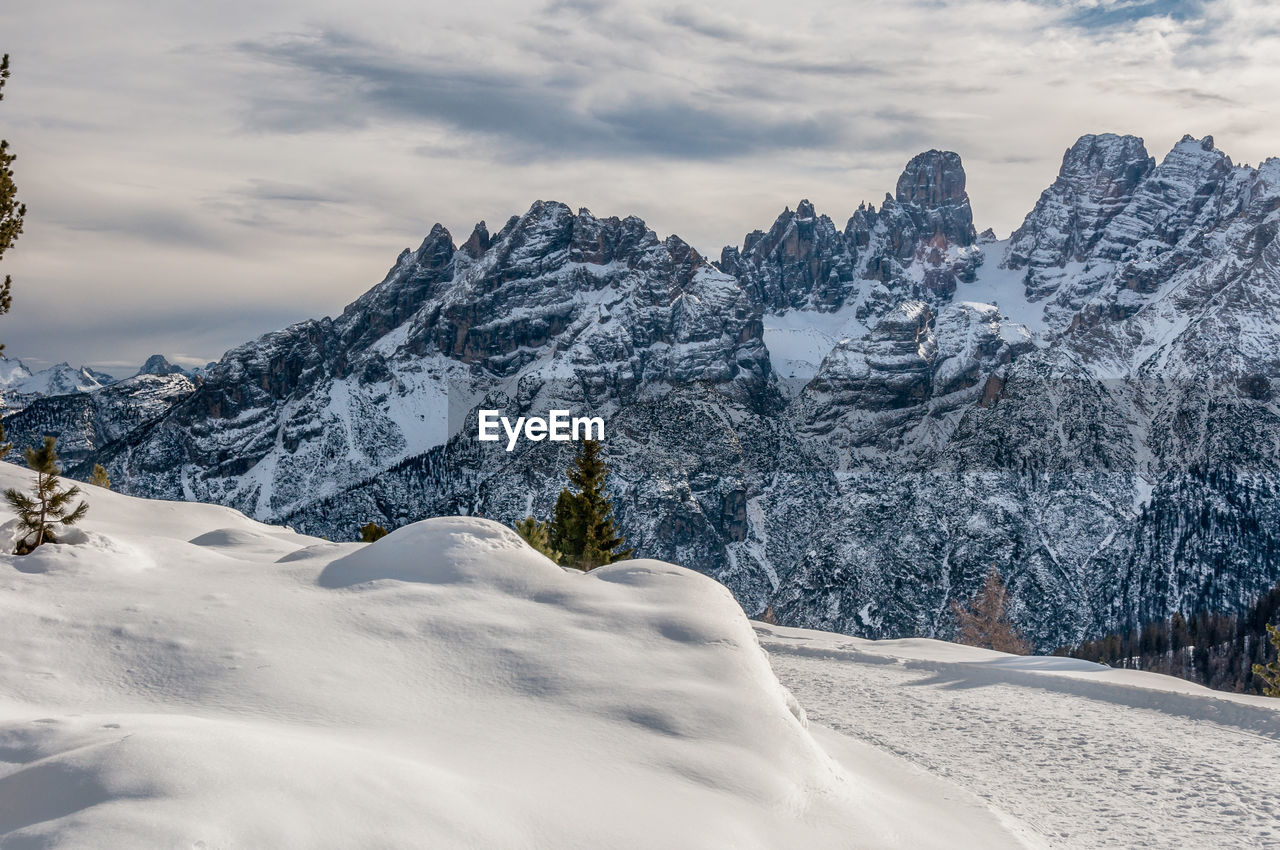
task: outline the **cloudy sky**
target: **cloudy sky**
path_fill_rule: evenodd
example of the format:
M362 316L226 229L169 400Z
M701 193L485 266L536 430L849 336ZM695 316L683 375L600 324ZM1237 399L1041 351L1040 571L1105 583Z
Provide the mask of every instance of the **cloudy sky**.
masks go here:
M663 236L674 231L711 256L806 196L840 224L863 199L879 203L909 156L932 147L953 149L964 157L977 224L1007 236L1054 176L1065 148L1083 132L1140 134L1157 159L1184 133L1209 134L1239 163L1280 154L1280 4L1254 0L901 0L895 3L777 0L490 0L486 3L301 0L5 0L0 17L0 51L11 53L13 75L0 108L0 134L13 145L20 196L29 206L25 235L0 265L15 278L14 311L0 322L7 353L38 365L65 360L126 374L154 351L188 364L216 359L226 348L296 320L334 313L380 279L401 249L419 243L434 221L443 222L460 242L481 218L495 227L541 197L604 215L638 214Z

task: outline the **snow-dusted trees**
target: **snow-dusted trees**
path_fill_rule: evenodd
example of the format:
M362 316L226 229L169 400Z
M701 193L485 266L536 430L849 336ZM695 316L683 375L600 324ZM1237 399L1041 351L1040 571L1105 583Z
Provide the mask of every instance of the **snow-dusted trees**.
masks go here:
M1007 613L1007 589L997 569L993 566L988 570L981 589L966 608L953 601L952 608L958 624L956 642L969 645L1017 654L1029 654L1030 647L1017 631Z
M72 508L72 503L81 492L77 485L63 489L60 481L55 437L46 436L42 448L27 448L24 453L27 464L37 475L34 492L31 496L13 488L6 490L4 496L17 514L22 535L15 548L15 554L27 554L44 543L57 542L55 530L61 527L69 527L84 517L89 506L83 501Z
M1257 671L1267 672L1277 651L1268 632L1269 628L1280 622L1280 584L1257 598L1247 609L1236 612L1201 610L1187 616L1178 611L1170 618L1152 621L1087 641L1074 648L1061 646L1055 653L1127 669L1136 669L1180 677L1214 689L1245 693L1258 693L1268 688L1267 682Z

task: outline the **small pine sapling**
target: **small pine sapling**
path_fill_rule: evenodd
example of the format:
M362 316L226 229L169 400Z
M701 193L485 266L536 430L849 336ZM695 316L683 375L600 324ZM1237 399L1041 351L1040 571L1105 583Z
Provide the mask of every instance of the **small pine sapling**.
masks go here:
M528 517L516 523L515 530L530 546L556 563L560 563L562 555L550 545L550 531L549 524L540 522L533 517Z
M72 502L82 493L77 485L63 489L60 480L55 437L45 436L42 448L28 448L23 452L27 464L37 475L34 493L29 495L14 488L5 491L5 498L17 514L22 535L15 548L15 554L26 555L44 543L57 543L56 529L73 525L84 517L88 510L88 504L82 501L72 508Z
M368 543L372 543L386 536L388 533L387 529L371 521L360 528L361 538L361 542Z
M95 463L91 476L88 482L93 485L105 489L110 489L111 483L106 469L100 464Z
M626 540L616 529L611 502L605 494L605 486L609 470L603 458L601 444L594 440L585 440L567 474L569 481L578 491L562 490L556 504L549 536L550 547L562 554L561 563L584 570L630 558L634 550L622 547Z

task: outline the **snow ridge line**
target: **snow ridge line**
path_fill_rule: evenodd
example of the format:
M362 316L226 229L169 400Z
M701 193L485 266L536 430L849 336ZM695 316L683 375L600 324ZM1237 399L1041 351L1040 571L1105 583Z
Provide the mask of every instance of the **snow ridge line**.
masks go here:
M1104 680L1089 680L1049 670L1039 671L1012 668L1003 664L1003 659L993 662L951 662L915 659L903 659L846 648L809 647L769 640L757 629L761 645L768 653L887 666L896 665L912 670L932 672L935 676L919 681L918 685L937 685L949 688L973 688L1005 684L1059 692L1126 707L1160 712L1167 715L1212 723L1280 741L1280 710L1221 697L1208 689L1202 694L1187 694ZM1010 660L1022 660L1017 655Z

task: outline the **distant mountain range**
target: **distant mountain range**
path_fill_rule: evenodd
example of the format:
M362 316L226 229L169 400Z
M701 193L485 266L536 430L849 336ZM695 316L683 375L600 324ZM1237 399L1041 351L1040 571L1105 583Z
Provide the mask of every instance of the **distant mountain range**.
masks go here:
M0 409L8 415L21 409L33 400L50 396L92 392L120 382L118 378L87 366L74 368L63 362L39 371L32 371L23 361L0 355ZM162 376L180 374L192 379L204 374L208 367L184 368L171 363L162 355L156 354L149 357L133 376L144 375Z
M76 395L34 399L4 423L19 441L63 429L81 471L101 461L122 490L139 495L218 502L340 540L369 520L395 526L430 515L471 512L508 522L549 512L573 447L560 443L524 443L513 453L474 440L477 406L541 415L554 406L606 416L615 501L623 528L640 552L691 566L721 579L753 615L771 606L779 621L869 636L951 635L951 601L968 599L994 564L1010 584L1014 618L1042 650L1182 611L1239 609L1280 580L1280 414L1273 395L1280 366L1280 160L1239 167L1206 139L1183 138L1157 165L1139 138L1106 134L1082 136L1064 155L1061 171L1008 240L975 227L960 156L934 149L913 158L881 206L858 206L842 229L805 200L711 262L677 237L660 238L637 218L604 218L542 200L492 233L482 221L460 245L440 225L339 316L300 323L231 350L195 385L182 375L146 375Z

